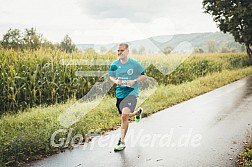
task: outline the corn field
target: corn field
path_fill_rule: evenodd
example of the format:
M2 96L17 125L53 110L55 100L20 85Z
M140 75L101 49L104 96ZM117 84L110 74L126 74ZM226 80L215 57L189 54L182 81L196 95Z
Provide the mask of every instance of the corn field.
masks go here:
M78 99L84 96L92 87L96 82L102 80L101 78L89 76L88 77L76 76L76 71L108 71L109 67L109 64L103 65L88 65L88 63L84 65L64 65L60 62L65 59L72 60L85 60L89 61L100 60L107 60L111 62L117 58L116 54L99 55L95 53L86 53L76 52L69 54L58 50L42 49L35 51L30 50L20 51L8 50L0 49L0 114L7 112L13 112L40 105L48 105L58 103L62 103L69 99L75 98ZM222 71L224 69L230 69L239 68L251 65L251 62L245 54L204 54L202 55L192 55L180 64L174 67L176 55L173 55L165 57L160 55L132 55L132 57L140 61L146 68L147 75L154 78L158 83L166 85L169 84L179 84L190 81L210 73ZM160 70L161 68L169 71L168 75L163 74ZM114 89L111 89L110 94L114 95Z

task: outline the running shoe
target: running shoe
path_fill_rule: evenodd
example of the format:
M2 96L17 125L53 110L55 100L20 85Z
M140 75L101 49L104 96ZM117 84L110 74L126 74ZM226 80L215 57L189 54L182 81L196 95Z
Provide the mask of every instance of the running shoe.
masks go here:
M121 141L121 139L119 139L118 144L114 147L114 151L119 151L123 150L126 146L125 147L125 142Z
M135 115L135 122L137 122L137 123L141 120L141 116L143 112L143 108L139 107L138 109L138 113L139 114Z

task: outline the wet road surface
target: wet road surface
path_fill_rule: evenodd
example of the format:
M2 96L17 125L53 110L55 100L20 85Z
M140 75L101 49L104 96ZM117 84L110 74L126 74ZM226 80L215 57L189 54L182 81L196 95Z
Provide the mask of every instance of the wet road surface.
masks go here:
M54 155L42 160L33 162L24 166L45 167L80 167L87 166L104 167L108 166L117 167L140 167L155 166L187 167L191 166L193 167L200 166L215 167L236 166L237 156L242 150L246 136L251 135L252 130L252 76L251 76L238 81L210 92L161 111L141 120L139 123L130 123L129 130L126 139L126 149L120 152L114 152L113 149L119 137L120 130L112 131L103 136L95 137L90 143L76 147L72 150L67 150L66 152Z

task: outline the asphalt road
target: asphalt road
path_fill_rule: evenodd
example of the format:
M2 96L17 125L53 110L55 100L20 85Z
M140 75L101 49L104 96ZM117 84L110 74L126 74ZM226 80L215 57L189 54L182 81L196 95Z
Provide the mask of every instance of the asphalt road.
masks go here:
M117 167L145 167L149 166L194 167L200 166L215 167L236 166L237 155L240 153L248 135L252 136L252 76L246 78L233 83L197 97L161 111L141 120L140 123L131 123L128 131L125 150L118 152L113 152L113 147L117 142L119 135L119 130L112 131L103 136L95 137L90 143L76 147L72 150L67 150L66 152L54 155L42 160L30 163L25 166L44 167L80 167L87 166L104 167L108 166Z

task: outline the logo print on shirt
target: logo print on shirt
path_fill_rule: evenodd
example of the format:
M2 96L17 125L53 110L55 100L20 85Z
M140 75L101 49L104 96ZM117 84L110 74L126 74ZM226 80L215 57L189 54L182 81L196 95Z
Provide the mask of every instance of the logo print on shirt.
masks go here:
M133 73L133 69L129 69L127 72L128 75L132 75Z

